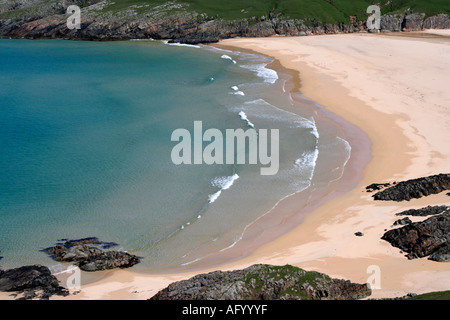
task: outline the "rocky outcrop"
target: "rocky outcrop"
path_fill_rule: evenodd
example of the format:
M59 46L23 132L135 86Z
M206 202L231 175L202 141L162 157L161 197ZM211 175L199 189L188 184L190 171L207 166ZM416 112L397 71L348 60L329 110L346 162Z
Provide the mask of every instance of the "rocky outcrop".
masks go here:
M423 30L423 26L425 15L424 13L412 13L414 14L409 14L404 16L402 23L402 31L419 31Z
M21 2L17 2L14 6L0 3L0 9L5 13L0 15L0 36L16 38L62 38L92 40L163 39L171 39L177 42L191 44L216 42L222 39L237 37L264 37L278 35L301 36L315 34L327 34L357 32L367 30L364 20L331 24L319 21L313 17L305 19L292 19L280 13L271 12L264 16L259 17L255 16L234 20L228 20L191 11L188 5L172 1L168 1L162 5L150 4L147 9L131 5L117 11L110 9L111 3L107 1L91 0L70 0L53 3L40 0L29 0ZM411 13L400 15L386 15L381 17L381 31L419 30L427 26L434 28L449 28L448 15L443 14L425 19L424 14ZM78 4L82 9L81 29L70 30L67 26L67 19L69 15L65 13L65 8L71 4Z
M407 216L406 218L400 219L395 221L393 225L395 226L402 225L406 225L412 223L412 222Z
M371 192L381 190L385 188L390 186L392 184L388 183L374 183L366 187L366 192Z
M392 201L402 201L406 200L408 201L414 198L421 198L421 197L439 193L446 190L450 190L450 174L441 174L437 175L421 178L400 182L395 185L377 193L372 196L375 200Z
M397 32L402 31L402 24L404 19L404 15L390 14L386 15L382 15L380 22L380 27L382 31L384 31Z
M370 295L371 291L367 284L357 284L338 279L333 279L322 273L306 271L296 267L290 266L253 265L245 269L233 271L217 271L206 274L197 275L190 279L173 283L153 296L150 300L280 300L348 300L361 299Z
M400 228L387 231L382 237L382 239L388 241L391 245L400 249L408 253L407 258L410 259L420 258L428 256L430 260L442 262L446 262L450 261L450 212L448 211L438 215L432 216L424 221L412 223Z
M30 299L40 299L45 300L54 295L66 296L69 294L68 290L60 286L58 281L55 276L53 276L47 267L38 265L33 265L31 266L25 266L18 268L6 270L0 270L0 291L9 292L16 292L16 294L22 295L19 299L29 300Z
M127 268L139 263L140 258L127 252L117 251L104 251L104 249L117 245L113 243L105 243L100 241L96 238L84 238L86 239L74 240L69 240L61 244L42 250L53 257L56 261L63 262L70 262L76 264L82 270L91 272L96 271L119 268Z
M413 216L422 216L435 215L440 214L446 212L450 212L450 207L445 205L443 206L428 206L423 208L417 209L412 209L404 211L401 212L396 214L398 216L402 216L406 215Z
M404 31L420 31L426 29L450 29L450 16L447 14L440 14L428 17L425 18L425 14L421 13L412 13L410 14L392 14L382 15L380 23L381 31L395 32Z
M423 23L423 28L426 29L450 29L450 16L446 14L437 14L439 15L432 16L425 19Z

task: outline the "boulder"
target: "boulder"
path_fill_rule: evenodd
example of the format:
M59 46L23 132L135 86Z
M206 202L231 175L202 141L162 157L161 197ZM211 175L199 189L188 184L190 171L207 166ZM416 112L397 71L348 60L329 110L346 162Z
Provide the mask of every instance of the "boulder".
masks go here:
M257 264L241 270L229 271L218 271L197 275L187 280L175 282L153 296L150 300L281 300L352 300L365 298L371 294L371 290L367 284L358 284L340 279L333 279L326 275L318 272L308 271L292 266L277 266Z
M69 294L68 290L60 286L58 281L55 276L52 275L48 267L37 265L33 265L31 266L25 266L13 269L4 270L0 270L0 291L11 292L16 292L25 294L19 299L32 299L36 298L44 300L48 299L50 296L55 295L67 296Z
M395 185L376 193L372 196L375 200L392 201L402 201L406 200L408 201L414 198L419 198L433 194L436 194L446 190L450 190L450 174L441 174L432 176L409 180L400 182Z
M404 211L401 212L396 214L398 216L402 216L406 215L413 216L422 216L435 215L443 213L450 210L450 206L428 206L423 208L417 209L412 209Z
M405 16L402 22L402 31L421 31L423 28L424 21L425 15L424 13L413 13Z
M423 24L423 28L426 29L450 29L450 16L447 14L437 14L439 15L432 16L425 19Z
M97 271L118 268L126 268L131 267L140 262L140 258L129 253L120 251L104 250L116 245L115 243L106 243L101 241L96 238L86 238L78 240L67 240L52 247L43 250L57 261L62 262L71 262L78 266L81 270L88 271Z
M448 211L439 215L432 216L424 221L420 222L411 223L403 227L387 231L382 237L382 239L388 241L391 245L400 249L408 253L407 258L410 259L420 258L428 256L431 260L440 261L448 261L448 256L450 253L450 213Z
M406 218L400 219L395 221L393 225L395 226L400 225L406 225L412 223L412 222L407 216Z

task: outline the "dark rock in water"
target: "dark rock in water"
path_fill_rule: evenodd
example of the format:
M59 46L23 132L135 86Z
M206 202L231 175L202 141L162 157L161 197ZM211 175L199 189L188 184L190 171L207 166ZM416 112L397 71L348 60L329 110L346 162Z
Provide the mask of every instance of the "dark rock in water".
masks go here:
M357 284L339 279L333 279L322 273L306 271L296 267L290 266L253 265L245 269L232 271L217 271L206 274L197 275L187 280L172 283L167 287L156 294L149 300L280 300L352 300L365 298L371 294L371 290L367 284Z
M421 222L411 223L401 228L395 229L388 231L383 235L382 239L387 241L392 245L408 253L408 259L421 258L421 257L430 256L429 259L436 261L448 261L450 250L450 213L448 211L442 214L433 216Z
M108 249L115 246L118 246L118 244L113 242L105 242L100 240L96 237L86 237L88 238L74 239L76 240L62 239L58 240L58 241L57 245L61 245L66 247L67 248L68 248L79 245L84 245L88 244L93 245L101 249Z
M31 266L25 266L18 268L6 270L0 270L0 291L11 292L17 292L25 294L21 299L32 299L36 298L45 300L46 299L53 295L67 296L69 294L68 290L60 286L58 281L55 276L54 277L46 266L33 265Z
M394 186L388 188L377 193L372 196L375 200L394 201L399 201L408 200L415 198L421 198L421 197L439 193L445 190L450 190L450 174L441 174L432 176L404 181L398 183Z
M361 232L357 232L356 231L355 236L362 236L365 235Z
M450 206L428 206L423 208L417 209L412 209L401 212L396 214L398 216L402 216L406 215L413 216L424 216L440 214L450 210Z
M378 190L380 190L386 187L390 186L390 183L383 183L379 184L375 183L365 187L367 192L372 192Z
M400 225L406 225L412 223L412 222L407 216L406 218L400 219L396 221L395 221L393 225L395 226Z
M139 263L139 258L136 256L125 252L115 251L109 251L94 255L90 255L87 259L80 261L79 266L81 270L88 271L97 271L118 268L127 268Z
M62 244L57 244L56 246L45 249L43 251L52 256L56 261L63 262L72 262L79 266L81 270L88 271L97 271L118 268L127 268L139 263L140 258L125 252L117 251L105 251L100 248L105 243L95 238L84 238L86 239L74 240L67 240ZM112 243L107 243L106 248L118 244ZM87 244L93 244L88 246Z
M55 260L62 262L71 262L82 261L89 258L89 257L101 254L104 252L100 249L94 247L90 247L85 245L76 245L68 248L61 245L57 245L51 249L47 249L47 252L51 254Z

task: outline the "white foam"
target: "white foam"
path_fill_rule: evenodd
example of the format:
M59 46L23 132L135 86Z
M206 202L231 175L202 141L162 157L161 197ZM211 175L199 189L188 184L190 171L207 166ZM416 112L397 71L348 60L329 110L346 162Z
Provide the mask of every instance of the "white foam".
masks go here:
M161 40L164 44L174 46L186 47L197 48L201 48L201 46L197 45L186 44L180 43L175 43L177 42L172 43L168 42L171 40Z
M292 112L279 108L269 103L263 99L259 98L251 101L244 102L244 106L249 106L247 107L252 108L258 107L258 113L254 113L254 117L270 119L272 121L276 121L287 122L291 123L295 127L301 127L310 129L312 134L319 140L319 134L314 118L308 119L301 116ZM271 109L262 109L263 105L264 107L268 107ZM273 112L273 110L278 112L275 115Z
M149 39L130 39L130 41L155 41L155 39L151 38L147 38Z
M314 117L311 117L311 120L310 120L312 124L313 125L309 127L312 129L312 133L318 140L320 136L316 125Z
M312 178L313 178L317 160L318 159L319 151L317 146L313 152L303 152L301 157L296 160L295 161L295 167L302 171L306 170L310 170L310 176L309 174L308 180L312 180Z
M344 163L343 166L345 167L350 159L351 157L351 153L352 149L350 143L346 140L338 136L336 138L340 141L345 145L345 148L348 154L347 158Z
M198 258L196 259L195 259L191 261L181 264L183 266L189 265L194 263L202 259Z
M249 120L247 116L244 111L240 111L238 114L242 120L246 121L246 122L249 127L255 128L254 124L251 122Z
M232 94L238 95L245 96L244 92L240 91L237 91Z
M340 176L330 181L329 182L330 185L331 183L341 179L343 177L345 168L347 164L351 157L351 153L352 149L350 143L346 140L338 136L337 135L336 139L344 144L347 152L347 156L342 166L337 167L334 171L336 171L342 168L342 170Z
M208 196L209 202L209 203L213 203L219 197L222 192L223 191L228 189L233 185L234 181L238 179L240 175L234 174L233 176L229 176L221 177L216 178L211 181L211 184L216 187L220 188L220 190L213 194Z
M72 265L66 266L61 264L57 264L57 265L50 266L49 269L53 275L58 275L66 273L71 273L75 270L79 269L78 266L74 265Z
M229 56L225 54L220 57L223 59L229 60L234 64L236 64L236 61L232 58Z
M222 191L220 189L219 191L213 194L208 196L208 199L209 203L213 203L220 195Z
M232 86L231 89L235 91L238 91L240 89L236 86Z
M266 68L267 64L263 63L263 64L242 65L241 66L241 67L249 70L254 72L259 77L263 78L265 82L273 84L279 79L278 75L276 71L272 69Z

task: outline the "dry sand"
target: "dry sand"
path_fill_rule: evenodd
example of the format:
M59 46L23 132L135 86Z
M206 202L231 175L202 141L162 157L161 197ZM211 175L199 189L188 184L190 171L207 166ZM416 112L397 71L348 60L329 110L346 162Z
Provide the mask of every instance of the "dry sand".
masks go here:
M372 298L401 296L409 292L420 293L450 289L450 265L422 259L409 260L398 250L379 238L398 218L394 214L407 209L439 204L450 204L450 197L444 193L402 203L390 202L375 202L363 188L374 182L390 182L430 175L450 172L450 32L444 31L437 34L430 32L410 34L356 34L292 37L252 38L223 40L219 45L238 50L250 50L276 58L283 67L300 72L302 95L315 101L330 111L366 132L372 142L372 160L364 170L362 179L356 188L325 203L308 215L302 223L276 240L264 245L245 258L221 267L222 270L239 269L255 263L290 264L364 284L379 270L379 289L373 290ZM144 275L125 270L105 272L101 280L82 286L80 293L69 297L75 299L146 299L173 281L187 278L200 272L165 275ZM359 238L353 234L359 231L365 235ZM413 221L424 220L415 217Z

